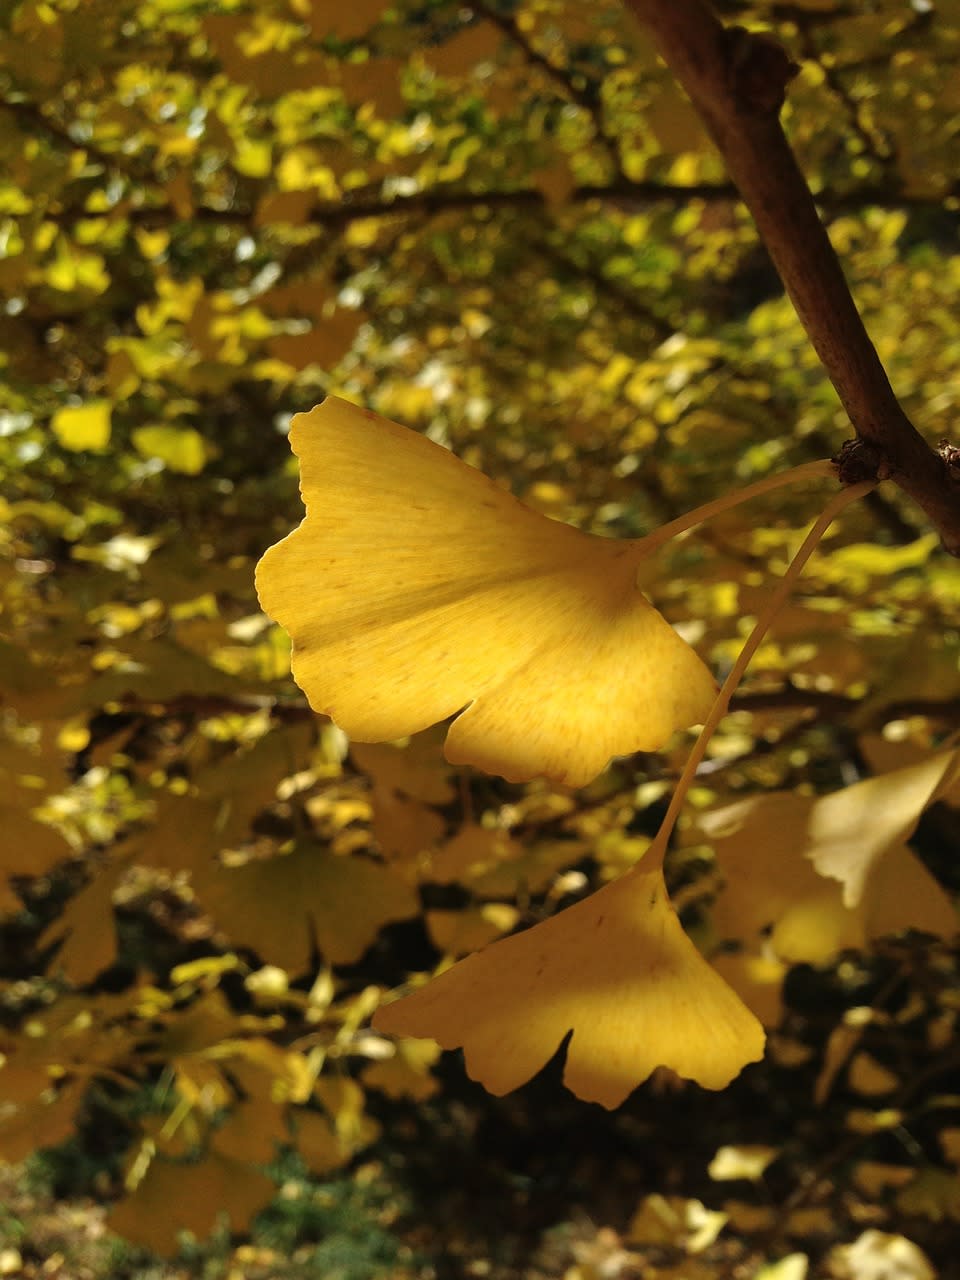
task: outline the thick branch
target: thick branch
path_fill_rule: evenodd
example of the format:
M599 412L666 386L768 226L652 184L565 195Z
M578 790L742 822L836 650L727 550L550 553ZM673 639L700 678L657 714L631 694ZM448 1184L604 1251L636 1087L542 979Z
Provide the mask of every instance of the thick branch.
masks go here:
M653 34L662 55L690 97L725 160L732 179L750 211L801 320L849 416L860 443L858 480L867 465L878 479L890 477L921 506L951 553L960 556L960 489L942 458L927 445L900 407L854 303L837 258L816 209L814 200L778 121L786 85L796 70L783 50L767 36L750 34L741 28L724 28L704 0L627 0L630 7Z

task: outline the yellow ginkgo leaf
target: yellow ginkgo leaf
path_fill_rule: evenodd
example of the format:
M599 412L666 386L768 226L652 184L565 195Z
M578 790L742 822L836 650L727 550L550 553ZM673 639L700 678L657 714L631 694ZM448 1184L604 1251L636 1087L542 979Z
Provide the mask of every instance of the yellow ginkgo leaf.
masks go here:
M460 712L447 737L446 757L520 782L542 774L574 787L591 781L613 755L660 748L674 731L704 720L717 689L703 662L649 603L638 588L638 569L650 549L644 541L618 541L590 535L529 510L485 476L421 435L334 397L294 420L290 440L301 462L301 487L308 515L298 530L268 551L257 568L257 587L263 609L291 633L293 674L316 711L330 715L351 738L366 741L396 740Z
M957 914L942 887L901 839L879 839L880 823L874 830L864 818L865 879L855 907L846 904L841 884L818 873L816 865L815 817L824 799L779 791L756 796L701 816L697 823L712 844L725 883L711 910L716 937L756 943L767 935L774 956L787 963L827 964L844 948L862 948L869 940L911 928L948 938L957 931ZM844 843L832 846L857 852L853 832ZM915 809L910 822L915 823L919 813Z
M111 1230L132 1242L161 1253L173 1252L179 1231L190 1231L199 1239L205 1238L214 1227L220 1213L228 1213L235 1229L243 1230L257 1211L268 1202L274 1187L266 1174L211 1150L200 1163L183 1163L154 1158L137 1187L112 1209L107 1222Z
M733 989L766 1028L775 1028L780 1024L783 1014L783 983L789 967L776 956L758 947L756 951L735 953L723 951L711 956L711 965Z
M887 851L903 844L909 839L923 811L951 786L960 773L960 752L959 748L929 756L915 764L876 776L817 799L811 804L808 820L809 857L820 874L838 880L843 886L844 905L852 909L860 903L869 877Z
M262 958L292 973L302 973L309 967L314 942L332 963L353 963L362 955L383 925L415 915L418 903L414 892L392 869L365 857L339 857L308 837L295 841L289 852L266 858L254 858L235 868L212 863L194 868L193 883L198 898L221 927L238 941L257 949Z
M51 420L51 429L62 447L72 452L87 451L101 452L106 449L110 439L112 403L108 400L101 399L89 401L80 406L64 406L56 411Z
M196 475L201 472L214 451L201 433L190 427L178 427L168 424L157 424L136 428L131 434L132 444L143 458L160 460L172 472L188 475Z
M711 1089L722 1089L746 1064L762 1057L765 1036L757 1020L703 958L685 934L670 903L660 868L637 868L581 902L538 925L469 956L414 993L379 1010L373 1020L377 1030L391 1034L435 1039L445 1048L464 1047L467 1072L498 1096L525 1083L550 1059L569 1034L563 1083L579 1097L613 1109L659 1065Z

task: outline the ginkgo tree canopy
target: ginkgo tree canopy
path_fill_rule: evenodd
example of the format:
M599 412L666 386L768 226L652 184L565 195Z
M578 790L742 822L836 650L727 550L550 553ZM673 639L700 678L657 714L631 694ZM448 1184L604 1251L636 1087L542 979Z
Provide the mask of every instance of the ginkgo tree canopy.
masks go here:
M955 1107L957 792L940 771L960 699L960 569L920 510L887 484L837 522L760 649L696 779L661 886L649 842L687 750L674 725L697 722L738 651L834 481L786 489L667 545L656 534L701 504L838 451L852 429L723 162L672 72L618 0L256 0L21 0L0 21L0 950L0 1160L69 1140L124 1235L172 1251L185 1224L202 1236L223 1211L238 1239L273 1192L260 1170L291 1146L319 1177L350 1164L438 1171L445 1188L416 1206L458 1260L464 1215L443 1212L464 1185L443 1133L490 1134L491 1210L510 1235L518 1179L556 1160L555 1121L572 1128L590 1169L622 1138L639 1152L598 1180L572 1155L567 1193L593 1217L590 1186L627 1206L631 1170L689 1223L695 1205L729 1215L715 1257L676 1255L668 1270L757 1274L772 1253L760 1209L808 1197L782 1226L818 1276L867 1221L920 1240L947 1273L960 1169ZM955 203L959 20L948 2L758 4L721 5L725 20L778 41L801 70L788 87L789 138L902 408L931 444L957 435L960 264ZM405 1025L464 1048L470 1072L499 1091L518 1085L566 1043L568 1084L611 1105L658 1063L712 1088L760 1050L754 1013L771 1032L769 1055L721 1094L652 1077L617 1117L585 1109L543 1079L493 1103ZM316 707L333 711L348 733L313 712L290 678L288 637L257 608L253 565L300 517L285 424L322 400L294 426L310 507L306 526L267 558L263 600L295 634L295 664ZM749 1207L707 1177L714 1150L755 1142L786 1154ZM883 1095L832 1048L853 1030L887 1078ZM431 732L385 746L357 741L424 723L454 721L447 763ZM26 1276L49 1251L49 1220L22 1248ZM664 750L621 756L587 788L566 787L650 739ZM838 1082L829 1107L813 1107L823 1062ZM645 603L643 591L696 647L703 666ZM672 664L681 678L680 704L660 677ZM367 1163L387 1096L384 1147ZM850 1251L854 1271L892 1259ZM414 429L376 424L355 403ZM283 1205L314 1214L312 1195Z
M460 712L447 734L446 757L519 781L542 775L575 787L590 781L613 756L662 747L674 731L703 721L716 693L715 681L701 660L645 598L637 582L647 551L643 540L613 540L590 535L527 508L486 477L428 439L344 400L332 396L315 410L295 417L289 439L299 458L306 517L299 528L263 556L256 575L263 610L287 628L293 641L292 670L315 710L330 715L347 734L362 741L398 739Z

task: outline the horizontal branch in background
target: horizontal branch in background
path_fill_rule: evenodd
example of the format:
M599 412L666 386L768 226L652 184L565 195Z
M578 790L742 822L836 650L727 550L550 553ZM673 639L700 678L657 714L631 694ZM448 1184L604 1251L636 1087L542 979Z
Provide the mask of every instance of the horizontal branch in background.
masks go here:
M663 57L691 99L725 161L731 177L746 204L811 341L850 418L858 439L839 459L844 480L891 479L921 507L951 553L960 556L960 469L930 447L901 409L852 298L841 267L817 211L815 200L798 166L779 120L786 88L796 69L783 49L767 35L752 34L739 27L725 28L704 0L627 0L631 9L652 34Z
M481 191L452 185L440 185L404 194L384 195L377 183L373 188L350 193L342 199L316 202L305 211L305 223L335 231L365 218L441 215L450 212L486 209L548 212L552 206L546 194L535 187ZM714 204L742 203L741 196L733 182L672 183L653 179L632 180L623 176L608 183L575 185L564 197L561 209L599 202L630 209L648 208L660 205L682 207L694 200ZM862 212L868 208L899 210L941 208L945 197L905 192L891 185L861 184L844 191L823 190L816 197L818 206L831 215ZM164 225L185 221L169 203L150 203L137 207L123 206L122 216L133 223ZM248 227L256 216L255 209L233 205L222 210L199 204L192 216L194 221ZM48 215L62 226L90 217L89 212L83 209ZM960 198L960 182L954 195Z
M960 697L951 696L940 699L910 698L874 705L866 715L861 713L869 694L861 698L842 693L799 687L789 682L781 686L741 690L731 700L731 710L749 712L792 711L808 716L811 724L820 719L832 719L858 713L858 731L878 731L892 721L923 717L939 725L954 725L960 715ZM283 723L319 723L327 720L313 711L304 697L277 698L271 695L183 694L166 700L146 699L132 695L118 701L112 715L142 717L146 719L208 719L223 716L266 714Z

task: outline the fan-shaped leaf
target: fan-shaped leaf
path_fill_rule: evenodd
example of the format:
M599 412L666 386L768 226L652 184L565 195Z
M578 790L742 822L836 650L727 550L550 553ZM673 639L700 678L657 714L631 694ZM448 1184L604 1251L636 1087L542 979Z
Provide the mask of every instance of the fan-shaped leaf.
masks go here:
M563 1082L578 1096L613 1109L659 1065L712 1089L722 1089L747 1064L763 1056L764 1034L758 1022L688 940L669 901L661 870L638 868L583 901L531 929L515 935L465 959L411 995L376 1012L374 1027L390 1034L434 1038L445 1048L464 1047L467 1071L493 1093L501 1095L528 1081L552 1056L571 1031Z
M542 774L574 786L588 783L613 755L660 748L674 731L705 719L717 688L705 665L642 595L636 580L647 551L644 541L618 541L592 536L534 512L428 439L344 401L331 398L294 421L290 440L299 457L307 516L300 528L266 553L257 569L260 604L293 636L293 674L317 711L328 714L352 737L365 741L400 739L461 711L447 735L446 756L519 782Z

